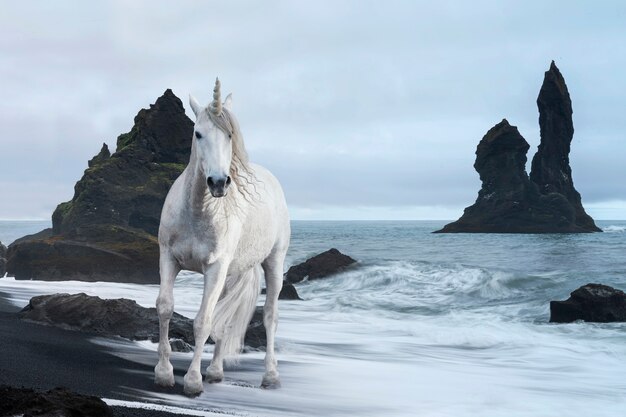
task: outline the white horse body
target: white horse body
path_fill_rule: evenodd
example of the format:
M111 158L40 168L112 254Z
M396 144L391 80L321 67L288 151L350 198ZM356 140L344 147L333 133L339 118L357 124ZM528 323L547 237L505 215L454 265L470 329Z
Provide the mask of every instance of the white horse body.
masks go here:
M222 201L208 202L206 193L202 194L203 213L196 217L193 209L189 204L189 187L194 181L192 169L187 167L172 186L167 196L163 207L159 232L159 243L161 247L166 247L179 263L182 269L203 273L207 262L212 263L232 250L232 245L236 243L236 248L228 270L228 276L239 275L264 261L278 242L289 242L289 230L287 206L278 180L265 168L256 164L250 164L251 170L256 179L255 183L257 195L254 204L241 199L239 193L235 196L238 201ZM237 213L227 213L231 207ZM223 199L232 198L228 196Z
M261 267L265 274L267 294L264 310L264 322L267 334L266 369L262 386L268 388L279 387L277 364L274 354L274 336L277 325L277 299L282 286L283 265L290 238L290 228L286 202L278 180L264 167L248 163L238 126L230 110L230 95L226 100L223 110L219 95L219 82L216 82L214 101L208 108L202 108L191 98L191 105L197 118L189 164L172 186L166 198L162 212L159 233L161 285L157 305L160 323L159 361L155 369L155 383L171 387L174 383L173 369L169 361L170 349L168 335L169 321L173 312L173 286L176 275L182 268L204 274L204 290L203 299L194 323L195 351L190 367L184 379L185 392L190 395L199 394L203 388L200 367L202 348L210 334L216 342L213 360L207 371L207 381L218 382L223 378L223 357L236 353L241 346L246 328L254 311L258 296Z

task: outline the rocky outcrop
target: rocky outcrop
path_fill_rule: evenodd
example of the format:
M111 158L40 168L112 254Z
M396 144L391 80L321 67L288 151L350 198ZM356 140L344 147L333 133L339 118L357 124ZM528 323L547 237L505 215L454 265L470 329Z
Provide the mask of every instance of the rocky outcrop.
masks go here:
M264 324L264 320L263 307L257 306L251 320L247 328L244 340L244 353L249 348L257 349L266 347L267 340L266 335L266 330Z
M104 417L113 416L112 411L106 403L97 397L82 395L63 388L58 388L45 392L39 392L25 388L17 388L4 385L0 387L0 416L26 416L71 417L87 417L100 416Z
M5 245L3 245L0 241L0 278L4 276L6 271L6 253L7 249Z
M570 294L570 298L564 301L550 301L550 322L563 323L567 323L579 320L583 320L589 322L622 322L626 321L626 294L622 291L606 285L590 283L577 289Z
M541 143L533 160L531 175L527 175L525 167L529 145L514 126L505 119L489 130L478 145L474 167L480 176L482 186L475 203L465 209L462 217L437 232L494 233L576 233L601 231L582 207L580 195L574 188L569 163L570 146L573 135L571 102L564 79L553 61L547 72L537 101L540 117Z
M192 352L193 350L193 346L181 339L170 339L170 345L172 352L180 352L185 353Z
M285 280L291 283L297 283L305 279L312 280L323 278L337 273L357 262L352 257L343 254L333 247L329 250L313 257L300 264L290 267L285 276Z
M505 119L487 132L477 147L474 167L480 176L482 186L475 204L465 209L463 216L456 222L446 225L440 232L515 233L535 233L569 231L574 215L573 210L564 196L556 193L545 195L540 194L537 187L528 177L525 167L529 145L516 128Z
M159 335L159 322L156 308L146 308L129 299L104 299L81 293L77 294L55 294L32 297L29 303L19 314L21 319L43 324L74 330L92 333L104 336L118 336L132 340L150 340L158 343ZM194 345L193 321L175 312L170 322L169 337L183 342L190 345ZM263 324L262 308L256 312L249 325L244 340L245 345L254 348L264 347L266 342L265 328ZM174 343L184 349L185 345Z
M88 167L91 168L95 166L99 165L107 160L111 155L107 144L103 142L103 145L99 153L92 158L92 159L88 161Z
M111 155L105 143L96 156L90 160L82 178L76 183L74 196L71 201L59 204L52 216L53 228L19 239L9 246L7 271L17 279L108 281L148 283L159 283L157 235L161 209L169 188L188 162L194 123L186 116L181 101L168 89L149 109L142 109L135 118L131 131L118 137L116 151Z
M294 285L289 282L290 281L283 280L283 285L278 298L280 300L301 300ZM261 292L262 294L266 294L266 289L264 288Z
M159 335L159 322L156 308L146 308L139 305L133 300L123 298L119 299L104 299L84 294L63 294L55 294L32 297L29 303L19 314L21 319L68 329L98 334L104 336L118 336L132 340L150 340L158 343ZM182 340L190 344L194 344L193 321L175 312L170 322L170 337Z
M562 74L552 60L550 68L545 74L543 83L537 101L539 112L539 120L541 141L537 152L533 158L530 179L538 186L541 194L559 193L567 199L574 211L573 228L581 231L594 232L601 231L583 208L580 195L574 187L569 159L570 148L574 132L572 116L573 112L570 96Z

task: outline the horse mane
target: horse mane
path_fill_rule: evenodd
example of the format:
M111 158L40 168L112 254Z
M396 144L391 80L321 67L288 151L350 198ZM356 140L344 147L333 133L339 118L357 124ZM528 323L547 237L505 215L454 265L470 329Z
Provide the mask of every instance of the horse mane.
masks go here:
M250 167L249 162L248 155L244 145L243 138L238 122L233 113L223 106L218 116L209 110L206 111L211 121L220 129L229 136L232 143L232 159L229 173L233 182L235 183L237 191L249 202L252 202L257 194L256 185L256 177Z

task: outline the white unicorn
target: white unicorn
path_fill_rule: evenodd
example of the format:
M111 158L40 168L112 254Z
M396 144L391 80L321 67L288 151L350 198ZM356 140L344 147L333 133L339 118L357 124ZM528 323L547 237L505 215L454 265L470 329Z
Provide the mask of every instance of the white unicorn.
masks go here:
M280 384L274 348L274 339L277 326L277 299L282 286L283 265L290 239L290 227L286 203L279 181L265 168L249 163L238 124L232 112L232 98L230 93L222 104L220 97L220 81L216 80L212 103L205 109L190 95L190 105L196 117L189 164L171 187L162 210L159 232L160 260L160 289L156 304L160 322L159 359L155 369L155 383L162 386L174 386L173 368L169 359L171 350L168 338L169 324L174 309L173 288L175 278L181 269L196 271L204 275L204 290L202 302L194 322L195 349L191 363L184 379L184 392L188 395L199 395L203 390L201 367L201 355L205 343L210 335L216 342L212 361L206 372L206 381L213 383L222 381L224 357L238 353L257 301L262 270L265 276L267 291L263 317L267 335L265 370L261 388L278 388Z

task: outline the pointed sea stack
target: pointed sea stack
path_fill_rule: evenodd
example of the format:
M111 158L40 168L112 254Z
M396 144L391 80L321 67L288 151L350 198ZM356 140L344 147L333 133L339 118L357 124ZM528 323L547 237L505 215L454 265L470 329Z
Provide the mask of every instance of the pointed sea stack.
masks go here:
M515 127L510 125L505 119L488 131L477 147L475 167L480 176L482 187L474 204L466 208L460 219L447 225L435 233L580 233L601 231L587 214L582 206L580 194L574 189L569 162L569 154L573 131L571 101L563 78L553 61L546 74L537 102L540 115L541 143L532 163L530 178L525 171L526 157L529 145Z
M574 225L582 231L593 232L601 231L595 224L593 219L586 213L582 205L580 194L574 187L569 159L570 147L574 132L572 117L572 105L567 86L561 73L553 61L549 70L545 72L544 81L537 99L541 140L537 153L533 156L530 178L538 187L542 194L557 193L564 195L575 210Z
M159 250L157 236L161 209L169 188L185 167L189 159L193 123L186 115L181 101L168 89L150 108L140 110L135 119L131 131L118 137L116 152L111 155L106 143L96 156L90 160L82 178L76 183L74 196L71 201L59 204L52 216L53 228L17 240L9 246L7 253L7 272L17 279L105 281L149 283L159 283L158 262Z

